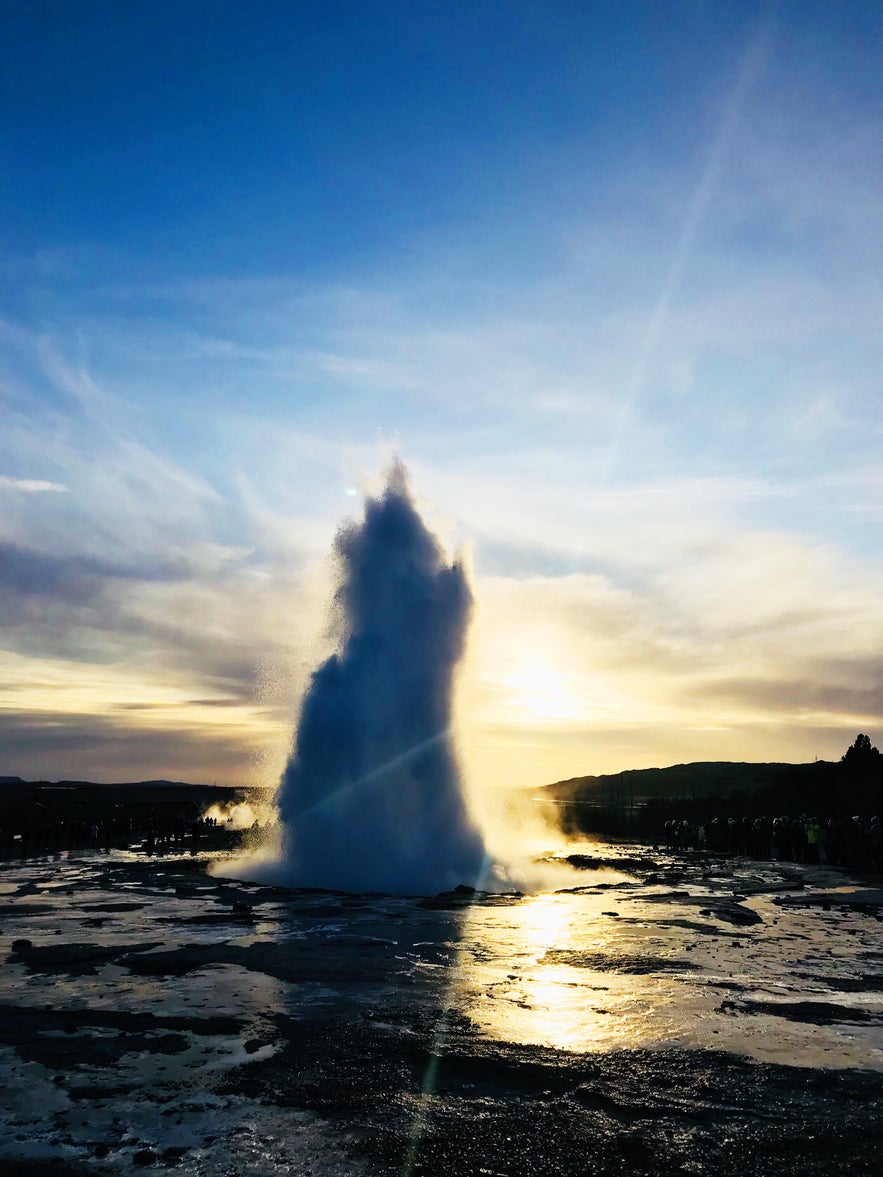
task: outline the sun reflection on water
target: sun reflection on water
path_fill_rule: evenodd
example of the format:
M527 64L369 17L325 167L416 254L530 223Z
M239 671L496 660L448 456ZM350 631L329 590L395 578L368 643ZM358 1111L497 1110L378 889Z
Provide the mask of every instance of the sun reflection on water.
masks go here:
M512 1042L581 1051L642 1044L650 1037L656 1040L668 1037L662 1026L650 1024L657 1008L665 1003L667 983L664 978L590 967L592 962L627 957L640 949L642 932L604 917L601 909L610 906L610 896L542 894L509 908L474 908L464 932L463 951L472 963L459 971L455 1003L488 1034ZM579 963L559 959L561 952Z
M573 931L571 905L562 901L564 897L553 894L541 894L527 900L520 908L520 926L528 950L534 949L541 957L549 947L569 947Z

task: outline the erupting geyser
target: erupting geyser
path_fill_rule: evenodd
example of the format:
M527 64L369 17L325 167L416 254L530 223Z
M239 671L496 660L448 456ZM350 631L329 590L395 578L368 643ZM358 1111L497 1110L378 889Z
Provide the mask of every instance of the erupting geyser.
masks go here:
M467 811L450 733L453 675L463 650L473 599L461 564L448 561L420 517L409 494L404 467L396 461L381 497L367 499L363 522L342 527L335 542L342 577L335 599L339 649L316 670L303 700L294 746L277 795L282 827L281 859L261 876L288 884L365 892L430 893L462 883L477 885L486 863L482 839Z

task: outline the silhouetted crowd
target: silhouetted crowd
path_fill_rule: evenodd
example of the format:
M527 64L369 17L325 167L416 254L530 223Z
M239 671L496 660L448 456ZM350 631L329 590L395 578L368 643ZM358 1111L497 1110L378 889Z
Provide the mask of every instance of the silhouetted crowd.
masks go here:
M716 817L704 822L671 819L665 822L665 844L674 851L691 850L750 857L759 860L831 865L871 871L883 871L883 838L879 816L857 816L821 819L811 816L785 816L768 817Z

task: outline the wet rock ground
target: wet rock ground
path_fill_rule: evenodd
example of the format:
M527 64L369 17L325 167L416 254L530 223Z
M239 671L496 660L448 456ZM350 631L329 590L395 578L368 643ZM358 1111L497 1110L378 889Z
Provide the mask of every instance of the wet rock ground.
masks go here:
M832 871L607 847L582 847L569 879L554 894L493 896L463 890L427 900L283 890L209 877L204 858L152 861L124 854L9 863L0 875L0 1173L105 1174L139 1170L212 1175L477 1174L877 1174L883 1140L883 893L873 879L854 880Z

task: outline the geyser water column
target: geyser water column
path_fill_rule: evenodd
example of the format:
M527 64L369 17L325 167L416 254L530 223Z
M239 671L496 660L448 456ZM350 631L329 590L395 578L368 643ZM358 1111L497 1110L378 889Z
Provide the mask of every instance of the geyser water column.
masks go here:
M291 885L358 891L424 894L480 881L486 863L483 841L467 810L450 731L454 672L463 651L472 605L471 592L461 563L450 563L420 517L411 498L403 465L396 461L381 495L366 501L363 521L342 527L335 541L341 580L334 600L338 650L316 670L303 700L293 748L277 797L282 827L282 857L275 869L261 874Z

